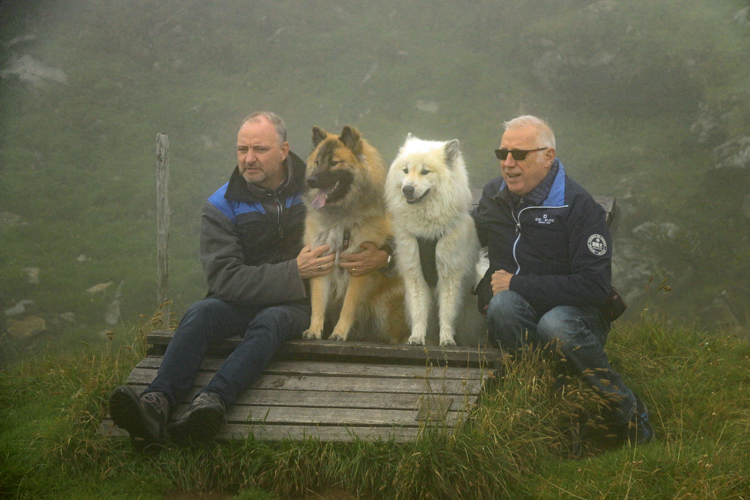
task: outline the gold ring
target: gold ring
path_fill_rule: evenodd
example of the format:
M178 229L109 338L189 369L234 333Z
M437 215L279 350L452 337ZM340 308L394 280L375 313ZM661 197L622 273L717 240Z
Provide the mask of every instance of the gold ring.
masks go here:
M319 271L322 271L322 267L323 266L319 265L317 267Z

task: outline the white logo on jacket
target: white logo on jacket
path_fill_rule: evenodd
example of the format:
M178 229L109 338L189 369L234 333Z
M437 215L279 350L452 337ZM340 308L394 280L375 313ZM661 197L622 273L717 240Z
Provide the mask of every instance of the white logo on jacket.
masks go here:
M606 241L602 235L598 234L592 234L588 239L587 243L588 247L592 254L598 256L602 256L606 254L607 250L607 245Z

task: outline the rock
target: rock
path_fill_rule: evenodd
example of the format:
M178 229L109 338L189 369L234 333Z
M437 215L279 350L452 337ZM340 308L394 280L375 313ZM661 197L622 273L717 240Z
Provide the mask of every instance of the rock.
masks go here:
M699 311L698 315L701 325L709 331L718 330L731 335L736 335L743 338L746 337L748 332L743 327L733 303L729 299L728 293L726 290L717 294L713 299L710 304Z
M23 269L27 276L27 279L30 284L40 284L40 269L37 267L28 267Z
M660 241L667 240L674 240L679 231L679 226L673 223L667 222L661 222L647 221L634 228L632 233L647 241L652 240Z
M12 316L21 314L26 312L26 308L35 304L35 302L31 300L21 300L13 307L5 310L4 313L7 316Z
M104 283L100 283L93 286L87 289L86 291L91 294L96 294L100 293L103 294L109 286L110 286L115 282L108 282Z
M104 317L105 321L108 325L114 325L118 324L121 320L121 314L120 309L122 302L122 287L125 281L121 281L118 286L115 292L115 296L113 301L108 305L105 311Z
M750 167L750 136L734 137L714 149L714 155L716 160L715 169L726 168L746 168Z
M10 322L7 328L7 332L13 337L20 340L28 339L33 337L46 330L46 323L44 319L34 316L30 316L20 321L14 321Z
M119 323L121 317L120 308L121 302L119 298L112 301L107 307L105 311L104 317L106 324L111 325L115 325Z
M733 15L733 20L746 28L750 28L750 6L747 6L739 11Z
M30 56L26 55L21 57L13 56L4 70L0 72L0 77L5 78L12 76L16 76L22 81L38 87L48 82L63 83L67 83L68 76L62 70L48 66Z
M21 216L8 211L0 212L0 230L13 227L28 224L24 221L23 221Z
M439 106L437 102L433 101L426 101L421 99L416 101L416 106L419 111L434 114L438 112Z
M64 320L71 323L75 322L75 317L74 313L70 312L66 312L61 314L60 313L59 317Z

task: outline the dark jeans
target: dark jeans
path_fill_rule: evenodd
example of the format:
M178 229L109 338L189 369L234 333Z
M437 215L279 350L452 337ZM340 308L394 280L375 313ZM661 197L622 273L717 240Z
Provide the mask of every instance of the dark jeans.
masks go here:
M564 356L568 371L581 378L598 393L608 399L610 408L602 413L608 422L618 425L627 423L635 412L636 401L634 394L623 382L620 375L610 365L604 349L610 325L596 308L586 307L558 306L540 316L522 296L513 291L503 291L493 296L488 307L487 316L490 339L501 349L513 353L526 344L544 346L556 344Z
M210 391L220 395L225 405L231 405L242 392L258 380L276 352L285 340L297 337L310 325L310 306L302 304L288 304L263 307L239 308L215 298L207 298L192 305L184 315L166 351L156 377L145 392L162 391L174 406L191 387L211 343L223 339L237 335L243 336L242 342L228 357L202 392Z

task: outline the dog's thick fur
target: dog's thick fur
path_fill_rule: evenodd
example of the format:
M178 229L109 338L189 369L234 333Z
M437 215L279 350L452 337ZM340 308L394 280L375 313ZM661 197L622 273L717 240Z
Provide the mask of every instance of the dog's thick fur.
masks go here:
M308 339L319 339L323 337L326 318L336 325L328 339L346 341L354 328L357 339L402 343L408 335L405 315L403 282L397 274L389 278L378 270L362 276L352 276L337 265L341 254L360 252L360 243L369 241L380 247L392 236L391 223L385 211L383 196L386 170L381 157L377 150L361 137L357 129L346 125L340 136L328 133L317 126L313 128L313 150L307 161L307 180L309 188L304 197L307 208L305 242L314 248L327 243L336 255L336 264L332 273L310 280L312 308L311 326L302 336Z
M474 223L470 213L472 198L465 164L459 149L459 140L443 142L421 140L409 135L388 172L386 183L386 206L393 219L396 248L396 264L405 284L407 309L411 325L411 335L407 342L414 345L422 345L426 343L433 293L437 296L437 302L440 345L456 345L456 340L463 345L478 345L487 330L470 294L476 282L476 266L479 256L479 243Z

